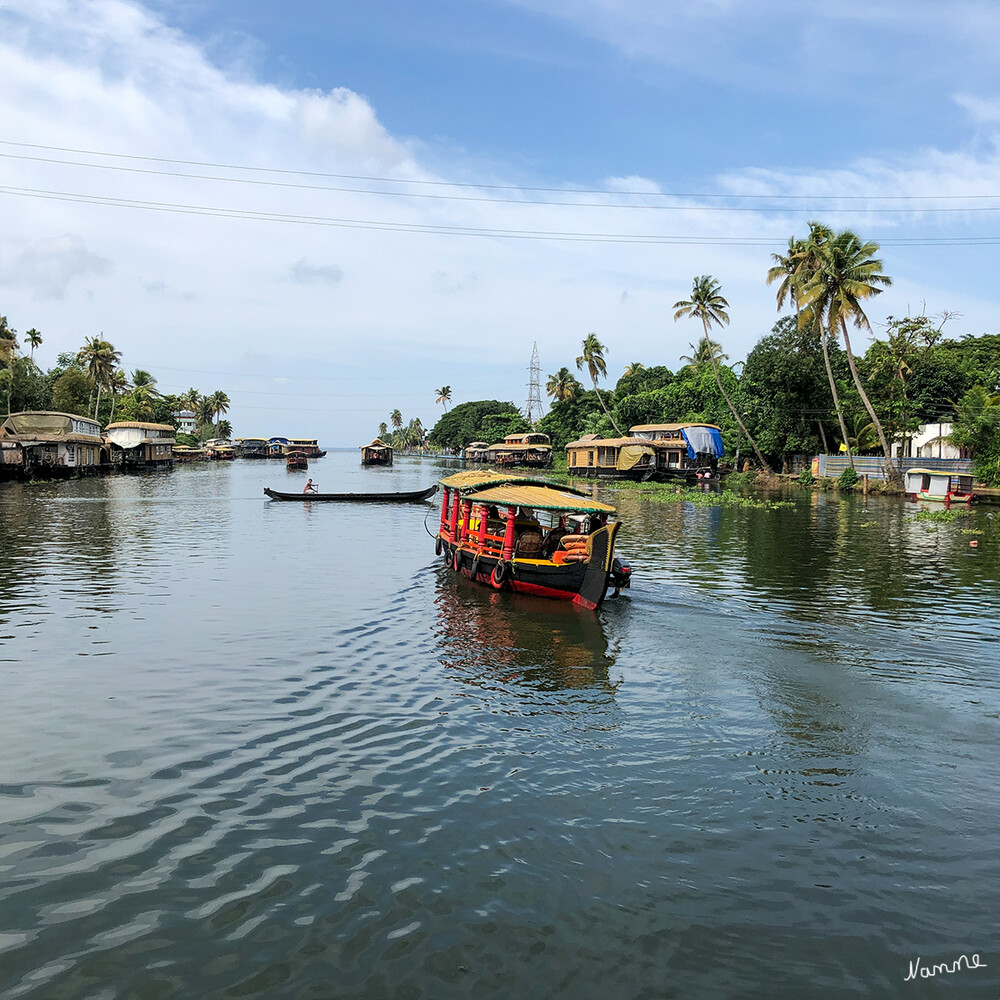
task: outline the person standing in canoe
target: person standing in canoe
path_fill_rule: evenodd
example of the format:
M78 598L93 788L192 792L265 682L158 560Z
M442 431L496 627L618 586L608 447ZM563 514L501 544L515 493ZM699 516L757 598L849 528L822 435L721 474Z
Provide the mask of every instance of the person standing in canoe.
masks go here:
M318 489L313 483L311 477L306 483L303 490L303 494L318 493Z

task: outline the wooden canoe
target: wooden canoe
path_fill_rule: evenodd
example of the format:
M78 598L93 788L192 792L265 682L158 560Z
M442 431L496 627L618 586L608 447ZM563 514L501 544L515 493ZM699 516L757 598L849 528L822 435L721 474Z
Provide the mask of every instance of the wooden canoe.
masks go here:
M431 497L437 491L437 485L425 489L407 492L383 493L345 493L341 494L323 493L287 493L264 488L265 495L274 500L283 501L311 501L356 502L417 502Z

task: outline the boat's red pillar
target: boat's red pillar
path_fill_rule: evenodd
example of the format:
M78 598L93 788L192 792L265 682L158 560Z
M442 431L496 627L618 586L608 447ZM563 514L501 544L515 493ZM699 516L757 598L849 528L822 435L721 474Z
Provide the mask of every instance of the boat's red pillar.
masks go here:
M485 505L479 505L479 512L478 546L481 553L485 545L487 530L487 509Z
M503 560L510 561L513 557L516 511L516 507L507 507L507 519L503 550Z
M445 534L447 523L448 508L450 496L450 491L448 487L443 487L442 503L440 519L440 534Z
M458 490L455 490L453 496L450 529L450 536L452 541L457 543L458 539L458 528L460 504L460 495Z
M463 543L467 541L469 534L472 506L472 500L465 500L462 504L462 515L461 542Z

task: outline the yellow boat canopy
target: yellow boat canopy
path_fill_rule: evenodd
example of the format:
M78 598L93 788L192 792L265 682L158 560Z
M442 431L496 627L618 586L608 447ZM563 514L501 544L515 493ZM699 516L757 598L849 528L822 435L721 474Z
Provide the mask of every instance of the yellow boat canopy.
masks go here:
M462 491L479 488L488 485L496 485L506 483L534 483L538 481L528 477L506 475L490 471L476 470L466 470L439 480L443 487Z
M612 506L576 493L545 485L530 485L509 483L489 487L466 496L467 499L477 503L509 507L517 506L554 511L569 512L615 514L617 510Z

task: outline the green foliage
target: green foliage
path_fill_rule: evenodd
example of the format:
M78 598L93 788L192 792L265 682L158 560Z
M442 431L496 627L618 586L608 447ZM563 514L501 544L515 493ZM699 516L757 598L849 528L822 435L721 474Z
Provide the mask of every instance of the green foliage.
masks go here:
M90 411L90 401L96 389L94 381L85 373L78 369L70 369L60 376L53 385L51 406L54 411L79 415L87 415Z
M480 439L490 444L503 441L507 435L526 432L532 430L530 425L520 412L510 413L490 414L483 417L479 427Z
M797 481L800 485L808 487L814 485L816 478L812 473L811 469L807 468L804 468L797 478Z
M842 491L850 491L854 489L860 480L860 478L854 468L848 467L838 476L838 488Z
M430 432L429 441L433 446L457 450L464 448L470 441L487 440L482 433L482 425L485 417L507 417L520 416L519 410L513 403L494 400L482 400L459 404L441 417Z
M666 504L687 503L701 507L734 507L773 511L794 506L793 501L778 501L756 496L749 496L734 492L728 488L718 491L705 491L668 484L638 483L620 483L615 485L615 490L633 492L653 502Z
M196 447L200 446L200 441L196 436L188 433L178 432L175 436L176 444L192 447Z
M968 506L967 507L955 508L928 510L921 511L916 514L913 520L921 522L944 523L950 523L962 517L967 517L971 515L971 510Z
M983 386L977 385L968 391L955 406L955 413L951 439L954 444L971 452L974 471L979 481L989 486L1000 486L1000 396L991 395Z
M552 441L553 451L562 450L568 442L577 439L585 433L585 427L591 413L603 414L594 391L584 391L570 398L553 403L549 413L539 422L538 430L549 435Z
M615 385L615 398L619 398L650 392L668 387L675 379L675 374L665 366L642 367L638 371L623 375Z

